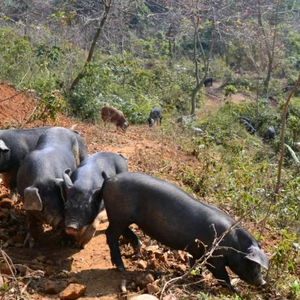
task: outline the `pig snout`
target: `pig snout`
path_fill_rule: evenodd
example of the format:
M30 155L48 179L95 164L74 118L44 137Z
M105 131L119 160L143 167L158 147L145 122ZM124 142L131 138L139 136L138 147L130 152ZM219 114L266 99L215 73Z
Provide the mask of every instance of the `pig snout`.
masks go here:
M254 281L254 285L259 285L257 286L264 285L266 284L266 282L263 278L262 276L257 276L259 277L256 277Z
M65 228L65 230L68 235L72 235L74 236L78 234L78 230L75 228L71 226L69 226Z

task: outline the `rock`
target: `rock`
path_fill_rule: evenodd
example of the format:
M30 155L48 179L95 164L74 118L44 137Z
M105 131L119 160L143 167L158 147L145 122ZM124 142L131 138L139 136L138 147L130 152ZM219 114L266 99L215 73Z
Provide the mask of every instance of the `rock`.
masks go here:
M50 294L57 294L59 292L58 287L56 283L56 282L50 280L46 280L44 284L44 289L45 293Z
M2 247L4 248L8 248L9 247L9 243L7 242L5 242Z
M148 252L151 252L157 254L163 254L162 248L161 250L158 245L152 245L147 247L144 249Z
M0 201L0 207L3 208L9 208L9 209L13 207L14 203L15 202L10 199L6 198L5 198L4 199Z
M146 294L141 294L143 295L134 296L131 298L129 299L132 300L158 300L158 298L152 295Z
M147 289L148 293L152 295L157 293L161 290L160 289L157 285L153 283L149 283L148 285L147 283Z
M176 258L180 261L184 263L188 261L187 260L185 253L179 250L178 251L174 251Z
M163 255L159 257L160 261L165 262L163 263L168 263L168 253L166 252L164 253L163 254Z
M5 242L9 240L9 236L5 233L3 229L0 229L0 240L3 240Z
M143 260L139 260L137 263L137 265L139 268L146 269L147 267L147 262Z
M152 258L149 263L149 267L153 269L158 269L160 265L159 266L159 262L155 259L157 258Z
M60 299L62 300L66 299L67 300L77 299L78 298L84 294L86 290L86 287L80 284L76 284L72 283L64 290L59 294Z
M70 279L69 277L67 281L68 283L69 284L74 283L78 283L78 280L74 277L70 277Z
M53 261L50 259L48 259L44 262L49 265L54 265Z
M52 267L50 266L46 266L45 269L46 275L50 276L56 274L56 270Z
M45 256L41 255L37 256L36 259L40 262L46 261L45 260Z
M179 271L183 273L185 273L187 269L186 265L182 264L177 264L179 265L175 265L175 268Z
M11 270L6 263L0 263L0 273L9 275L13 275L11 271Z
M147 274L143 273L141 274L140 274L136 277L135 282L136 286L143 288L147 286L147 284L154 282L154 278L152 274L148 273Z

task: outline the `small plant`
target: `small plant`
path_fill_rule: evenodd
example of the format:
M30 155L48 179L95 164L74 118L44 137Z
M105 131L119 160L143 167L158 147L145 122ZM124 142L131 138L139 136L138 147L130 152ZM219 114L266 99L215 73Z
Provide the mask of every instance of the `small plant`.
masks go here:
M55 92L45 92L42 96L39 105L36 110L33 116L34 121L35 120L41 120L45 123L48 119L55 120L57 113L61 112L63 105L63 101L60 95Z
M232 94L236 94L238 90L237 89L234 85L228 85L225 87L224 88L223 92L226 97L232 95Z
M300 296L300 286L298 281L296 280L291 284L290 285L290 286L292 293L296 295L297 294L299 294Z
M9 288L8 284L7 283L3 283L2 287L0 288L5 292L7 292Z
M278 274L284 270L288 270L291 274L295 272L296 266L299 261L297 250L295 246L295 242L297 242L297 240L296 233L292 234L287 231L288 230L283 230L282 234L282 238L278 245L277 245L275 253L272 259L273 264L276 268L277 274L278 277L281 274Z

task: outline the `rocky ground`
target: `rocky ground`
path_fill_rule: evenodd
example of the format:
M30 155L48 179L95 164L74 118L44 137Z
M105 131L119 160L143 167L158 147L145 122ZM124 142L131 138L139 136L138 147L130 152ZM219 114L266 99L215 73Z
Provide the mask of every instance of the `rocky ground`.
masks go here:
M85 249L62 245L60 237L47 226L34 248L30 249L22 246L27 230L26 217L21 202L13 203L5 195L0 202L0 239L1 243L0 264L0 299L76 299L74 298L93 300L126 299L133 295L147 292L159 295L166 282L170 279L184 274L187 268L187 255L181 251L172 251L152 240L134 227L143 242L142 250L140 256L134 255L132 248L124 243L121 249L127 272L122 274L112 266L104 232L108 224L107 220L101 223L93 239L87 245ZM53 121L32 121L31 117L38 103L30 93L18 93L13 87L0 83L0 127L5 128L15 127L28 128L44 125L70 127L77 123L77 129L81 134L87 145L89 155L99 151L110 151L123 154L128 160L129 170L143 172L160 177L175 183L179 186L183 186L178 177L179 173L188 167L199 168L199 163L191 153L185 152L172 136L166 135L158 126L149 129L147 125L130 126L126 134L116 130L115 126L107 126L88 124L60 115ZM197 275L188 277L177 283L164 293L164 299L168 300L183 297L192 298L200 289L202 292L209 291L214 294L219 293L221 288L224 295L230 292L217 286L215 281L208 272L204 272L201 277ZM221 104L221 99L212 99L207 105L208 110L213 103ZM1 185L0 194L4 194L9 191Z

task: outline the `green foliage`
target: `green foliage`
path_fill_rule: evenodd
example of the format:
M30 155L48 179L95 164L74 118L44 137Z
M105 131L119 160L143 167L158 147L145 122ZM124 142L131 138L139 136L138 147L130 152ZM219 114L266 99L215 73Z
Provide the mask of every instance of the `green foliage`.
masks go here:
M299 263L300 262L297 249L295 247L295 242L297 242L297 240L296 233L292 233L292 234L286 230L282 230L282 237L279 243L275 247L275 252L272 258L272 264L276 269L277 274L279 275L283 270L287 270L292 273L294 273L296 267Z
M223 92L225 96L229 96L229 95L237 93L237 88L233 85L228 85L224 87Z
M100 110L103 105L104 100L101 87L101 80L106 81L107 79L106 73L104 69L95 64L89 64L85 72L85 76L80 80L78 84L68 97L70 108L73 114L85 120L94 120L97 115L98 115Z
M9 287L7 283L3 283L2 287L0 288L5 292L7 292L9 289Z
M135 58L125 52L123 57L118 56L112 57L102 57L101 64L91 63L85 71L85 75L69 97L72 112L85 120L90 120L99 119L99 111L105 103L114 106L122 111L128 119L131 124L140 124L145 122L152 107L158 105L164 108L165 113L174 110L176 105L185 110L189 103L186 99L189 99L193 86L191 82L190 72L190 68L184 68L178 64L173 69L168 67L165 62L154 60L142 60Z
M211 62L210 71L210 75L216 79L216 80L220 80L224 82L225 82L229 81L232 77L232 73L233 73L230 69L226 64L224 60L219 57L215 57L213 61Z
M32 116L33 120L41 120L45 122L50 119L55 121L57 113L61 112L62 109L64 105L64 102L60 94L56 92L45 92L41 97L40 101L39 99L39 104L36 110Z
M0 79L13 83L19 83L28 71L29 71L34 58L32 50L32 47L27 39L19 36L12 31L8 29L4 29L0 28L0 66L1 64L0 73Z

